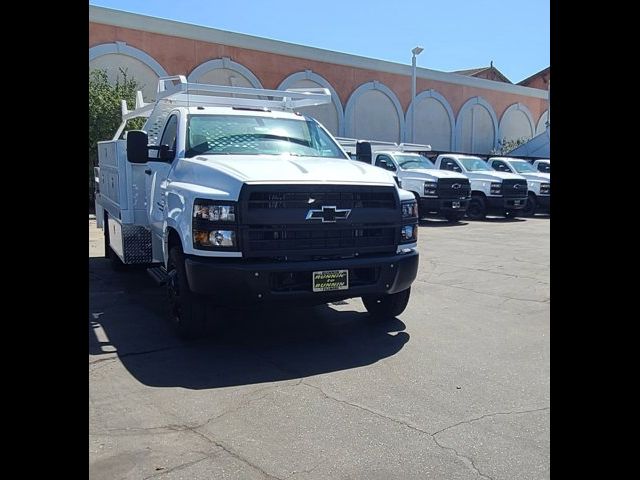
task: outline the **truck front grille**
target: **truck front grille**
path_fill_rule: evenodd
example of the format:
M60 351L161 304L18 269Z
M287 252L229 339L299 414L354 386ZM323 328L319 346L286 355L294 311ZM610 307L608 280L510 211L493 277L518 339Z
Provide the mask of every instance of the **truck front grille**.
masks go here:
M375 253L395 253L399 240L401 220L400 204L395 186L343 185L287 185L286 189L281 185L244 185L240 197L240 224L241 248L245 257L309 258L351 256ZM342 211L343 217L324 216L323 206L330 212L334 209Z
M336 227L319 226L277 225L273 226L253 226L248 229L246 234L248 250L255 253L267 251L277 255L291 254L303 252L320 254L328 250L341 249L354 249L363 252L371 248L387 247L391 250L395 250L396 238L396 228L392 227L376 225L352 225Z
M437 184L437 197L444 199L458 199L469 198L471 189L469 179L445 178L439 178Z
M378 192L374 191L315 191L311 190L306 192L285 192L281 191L265 192L252 192L249 197L248 204L248 210L265 209L284 209L307 208L311 205L332 205L340 209L367 208L395 208L395 196L393 191Z
M509 179L503 180L502 187L502 193L504 197L527 197L527 184L526 180L520 180Z

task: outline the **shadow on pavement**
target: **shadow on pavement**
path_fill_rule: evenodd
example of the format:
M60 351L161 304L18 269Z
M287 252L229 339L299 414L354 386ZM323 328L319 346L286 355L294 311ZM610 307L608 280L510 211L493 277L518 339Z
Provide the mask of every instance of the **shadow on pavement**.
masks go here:
M445 227L458 227L462 226L467 225L467 222L463 220L456 222L450 222L446 220L437 220L425 218L421 218L419 221L419 226L425 226L430 228Z
M182 341L175 336L166 318L165 288L156 286L143 268L120 273L111 270L108 259L89 258L90 289L89 334L90 362L97 365L116 355L128 371L142 384L159 387L182 387L190 389L205 389L293 379L368 365L397 353L409 339L405 324L396 318L380 323L372 323L367 314L354 311L339 311L330 306L289 308L279 307L240 310L226 309L218 311L225 324L221 332L193 341ZM354 298L350 303L360 302Z

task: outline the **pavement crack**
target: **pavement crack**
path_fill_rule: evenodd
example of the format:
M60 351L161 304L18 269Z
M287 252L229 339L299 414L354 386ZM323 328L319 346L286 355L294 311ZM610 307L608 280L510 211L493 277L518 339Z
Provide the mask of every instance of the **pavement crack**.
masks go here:
M281 478L274 475L270 474L257 465L251 462L247 459L238 453L234 451L222 443L197 430L198 427L188 427L188 425L185 429L199 436L204 439L208 442L220 448L230 455L234 458L251 467L259 472L269 480L285 480Z
M428 284L442 286L450 288L454 288L463 290L478 294L510 300L528 302L547 304L551 301L548 297L546 300L540 300L523 298L506 296L507 295L501 295L478 291L470 288L464 287L457 285L453 285L444 283L434 282L430 282L422 279L416 278L416 282L426 283Z
M407 422L384 414L361 405L327 394L321 387L302 381L301 383L322 393L325 397L340 403L342 403L367 412L411 429L423 434L431 435L431 433Z
M551 409L549 407L545 407L541 408L528 410L517 411L501 412L497 412L489 414L482 415L482 416L463 421L457 423L444 428L433 433L430 435L435 436L445 431L456 427L465 424L469 424L473 422L478 421L482 419L500 415L509 415L530 413L542 411Z
M429 436L439 448L450 451L466 465L473 470L482 478L494 480L492 476L482 473L476 466L472 458L466 456L460 453L454 448L441 444L435 436L447 430L466 423L470 423L485 418L500 415L508 415L528 413L547 410L551 407L528 410L505 412L499 412L488 414L475 418L460 422L432 433L422 429L408 422L395 418L361 405L327 394L321 387L303 381L300 383L317 390L327 398L337 402L345 404L393 422L420 433Z
M521 279L527 279L535 281L537 283L544 285L549 285L549 283L541 280L537 278L523 275L519 275L487 269L466 267L458 265L446 263L441 263L441 265L444 265L458 268L458 270L451 271L445 273L457 273L457 272L470 270L480 272L493 274L512 278Z
M482 474L473 461L473 459L464 455L459 453L456 449L440 444L433 434L431 437L438 447L442 449L452 451L455 455L458 458L466 465L472 469L482 478L491 480L495 480L494 478L486 474Z
M143 478L143 480L147 480L151 478L155 478L177 471L184 469L196 464L213 457L214 455L205 455L205 456L193 461L183 463L165 470L159 471L158 472Z

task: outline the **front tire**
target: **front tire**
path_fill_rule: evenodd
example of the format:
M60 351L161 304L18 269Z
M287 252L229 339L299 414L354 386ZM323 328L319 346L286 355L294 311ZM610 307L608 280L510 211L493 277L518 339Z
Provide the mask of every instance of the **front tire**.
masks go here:
M533 193L529 193L526 203L522 211L522 216L527 217L532 217L535 215L537 208L537 204L535 196Z
M167 270L169 277L167 284L167 291L169 299L169 314L172 325L179 337L186 339L194 338L200 336L204 333L206 325L208 303L205 298L194 293L190 290L187 279L182 248L179 246L175 246L170 249Z
M406 308L410 297L411 287L405 290L394 294L390 294L375 296L371 295L362 297L363 304L373 319L379 321L391 320L402 313Z
M487 211L486 203L485 199L481 195L476 195L471 198L467 209L466 214L470 219L475 220L485 220Z

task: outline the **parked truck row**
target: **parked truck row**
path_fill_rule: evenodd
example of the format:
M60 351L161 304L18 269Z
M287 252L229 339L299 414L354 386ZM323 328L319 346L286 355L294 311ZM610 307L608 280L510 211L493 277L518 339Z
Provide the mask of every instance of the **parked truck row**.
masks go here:
M389 171L396 175L404 189L412 192L418 203L420 217L435 215L453 222L461 220L465 215L474 220L482 220L488 215L500 215L508 217L523 216L532 216L539 211L550 212L550 173L543 173L535 169L545 168L550 171L550 160L538 160L532 165L525 160L506 157L490 157L486 161L476 156L452 153L440 154L433 161L417 152L430 152L430 145L406 144L345 138L337 138L353 160L369 163Z
M181 75L159 78L155 102L145 103L139 91L133 111L122 101L122 123L111 140L98 143L98 166L96 170L96 225L104 230L105 254L117 269L130 264L144 264L153 278L167 289L171 322L180 336L191 337L201 334L223 305L267 305L273 302L319 304L360 297L373 320L390 320L405 310L418 269L418 218L431 213L456 222L465 215L479 220L492 211L509 216L529 207L529 198L538 206L549 206L549 174L532 173L516 160L497 157L486 162L478 157L455 154L439 155L433 163L419 152L429 146L336 139L316 120L298 112L302 108L331 102L329 89L291 89L284 91L190 83ZM142 130L124 131L128 119L147 118Z

